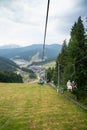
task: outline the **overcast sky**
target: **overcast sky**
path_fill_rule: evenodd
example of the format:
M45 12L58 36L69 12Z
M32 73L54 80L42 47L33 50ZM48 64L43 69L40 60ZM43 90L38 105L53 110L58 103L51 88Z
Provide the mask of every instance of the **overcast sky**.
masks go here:
M44 33L44 29L46 16L47 2L49 0L0 0L0 45L16 44L24 46L32 44L43 44ZM77 22L78 17L81 16L85 24L85 18L87 15L87 0L50 0L49 16L47 32L46 44L50 44L57 43L62 44L64 40L65 39L69 40L69 36L71 28L73 25L76 20Z

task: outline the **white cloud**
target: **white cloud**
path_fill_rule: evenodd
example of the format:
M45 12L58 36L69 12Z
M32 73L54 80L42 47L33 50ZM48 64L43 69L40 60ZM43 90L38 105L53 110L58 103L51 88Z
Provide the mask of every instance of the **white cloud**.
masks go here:
M17 44L22 45L43 43L44 31L45 21L47 4L47 0L5 0L0 0L0 44ZM80 15L83 17L87 14L85 12L86 8L84 8L85 5L81 3L87 2L85 0L81 1L83 0L50 0L50 4L49 17L48 23L47 36L46 43L59 43L61 44L65 38L68 39L69 39L69 35L71 27Z

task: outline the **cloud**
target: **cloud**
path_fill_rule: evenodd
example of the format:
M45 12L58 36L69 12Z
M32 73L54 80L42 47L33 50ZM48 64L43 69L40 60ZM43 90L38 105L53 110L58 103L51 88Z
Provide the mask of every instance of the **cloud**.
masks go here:
M11 20L15 21L13 22L25 23L29 24L34 23L34 24L40 22L38 21L42 19L41 18L45 16L44 10L45 8L43 7L46 7L41 4L40 6L41 1L39 0L37 0L37 3L36 0L33 1L29 0L12 0L10 3L10 0L8 0L8 2L6 1L0 3L4 3L0 5L2 5L1 8L2 11L1 11L3 15L4 16ZM39 10L40 8L40 12Z
M18 44L20 45L33 44L43 43L44 30L46 13L47 4L47 0L0 0L0 44ZM59 43L61 44L64 39L69 39L69 34L72 26L79 16L82 16L82 19L85 19L87 10L86 8L87 2L86 0L52 0L51 2L50 0L50 5L49 16L47 32L46 43Z

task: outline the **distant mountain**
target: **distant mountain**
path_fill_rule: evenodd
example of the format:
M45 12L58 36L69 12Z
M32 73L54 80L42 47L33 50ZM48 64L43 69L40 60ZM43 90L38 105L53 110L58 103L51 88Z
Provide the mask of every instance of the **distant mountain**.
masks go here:
M25 47L13 48L4 49L0 49L0 56L2 56L13 60L14 61L22 60L30 62L31 64L37 62L35 63L41 62L42 58L43 46L42 44L33 44L33 45ZM61 50L61 48L62 46L58 44L53 44L51 45L46 45L45 48L45 59L46 63L48 61L52 61L56 59L58 55Z
M4 45L0 46L0 49L6 49L15 48L19 48L21 46L14 44L10 45Z
M20 67L17 65L17 64L10 60L6 58L0 56L0 71L13 71L17 69L18 68Z

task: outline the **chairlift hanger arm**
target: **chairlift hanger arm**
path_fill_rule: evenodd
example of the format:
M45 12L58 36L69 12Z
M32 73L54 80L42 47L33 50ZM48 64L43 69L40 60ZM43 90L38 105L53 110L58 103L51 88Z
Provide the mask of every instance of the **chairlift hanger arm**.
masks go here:
M46 17L45 28L44 37L43 50L43 54L42 61L44 59L44 55L45 47L46 36L47 28L48 18L49 10L50 0L48 0L47 9Z

